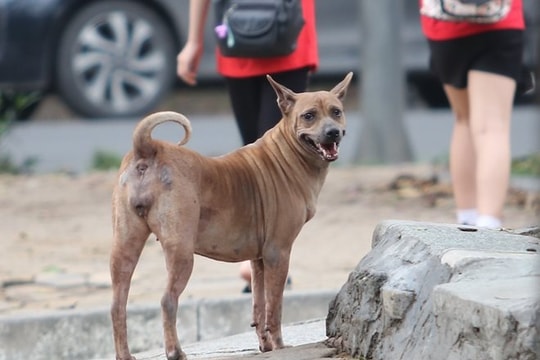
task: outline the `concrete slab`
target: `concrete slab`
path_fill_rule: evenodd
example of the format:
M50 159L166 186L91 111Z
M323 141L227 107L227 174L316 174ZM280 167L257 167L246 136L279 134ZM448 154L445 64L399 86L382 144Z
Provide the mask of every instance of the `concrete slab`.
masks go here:
M208 341L204 341L187 345L182 348L189 359L226 360L239 358L244 359L309 360L332 358L336 353L335 349L328 347L322 343L326 338L324 319L317 319L290 325L283 328L283 336L286 344L292 347L276 351L261 354L258 350L258 342L254 331L244 333L219 339ZM138 360L166 360L163 350L156 350L135 355Z

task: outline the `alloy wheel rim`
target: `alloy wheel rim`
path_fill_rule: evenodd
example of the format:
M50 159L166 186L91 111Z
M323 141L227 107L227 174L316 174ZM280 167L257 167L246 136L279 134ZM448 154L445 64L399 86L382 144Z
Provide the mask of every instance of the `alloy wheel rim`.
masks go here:
M149 22L140 18L133 19L126 13L119 11L115 11L95 17L82 28L75 42L74 56L71 65L80 89L94 105L105 106L117 113L125 112L141 106L150 99L154 98L159 91L162 74L166 61L164 51L156 46L155 33Z

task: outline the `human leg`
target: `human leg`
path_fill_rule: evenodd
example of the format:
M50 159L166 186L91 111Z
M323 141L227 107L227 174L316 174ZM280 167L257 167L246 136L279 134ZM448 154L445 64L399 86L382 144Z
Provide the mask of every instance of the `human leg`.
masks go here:
M251 266L251 261L247 260L240 263L240 277L247 283L242 291L244 293L250 293L251 291L251 280L252 276L251 271L252 273Z
M453 130L450 143L450 171L456 207L457 223L473 225L476 223L476 196L477 192L476 185L476 156L470 127L468 89L460 89L450 85L445 85L444 89L447 96L455 118Z
M518 30L493 31L485 40L487 51L475 61L468 74L471 128L477 156L477 199L479 218L476 225L484 227L500 227L503 209L509 183L511 158L510 135L510 125L513 102L517 80L521 77L523 46L523 32Z
M474 217L475 207L479 216L476 225L492 227L499 227L508 186L510 166L510 120L516 81L520 75L522 51L523 47L522 30L500 30L444 41L430 41L431 59L432 68L443 83L456 118L450 149L450 166L458 215L469 214L461 217Z
M499 227L509 184L511 155L510 144L510 122L516 83L514 79L506 76L480 71L469 71L469 96L471 132L477 160L476 171L477 205L479 216L489 223L485 224L476 224L480 226ZM498 223L493 219L499 219Z
M261 77L235 78L225 77L228 90L230 101L236 122L240 132L243 143L245 145L253 142L259 138L258 125L258 117L260 112L261 102L260 89Z

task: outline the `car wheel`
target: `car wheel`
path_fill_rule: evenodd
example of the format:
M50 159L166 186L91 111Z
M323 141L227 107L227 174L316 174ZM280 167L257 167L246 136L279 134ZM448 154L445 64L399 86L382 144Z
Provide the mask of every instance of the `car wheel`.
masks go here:
M87 117L120 117L137 116L150 112L170 89L175 79L175 71L176 47L174 38L160 17L149 8L134 2L118 1L95 2L81 9L65 27L61 36L57 56L56 80L60 96L75 111Z

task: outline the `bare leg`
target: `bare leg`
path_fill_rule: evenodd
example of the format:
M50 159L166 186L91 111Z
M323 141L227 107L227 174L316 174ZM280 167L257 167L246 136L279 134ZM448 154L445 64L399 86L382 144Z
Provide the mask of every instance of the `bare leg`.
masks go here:
M240 277L244 280L249 284L251 283L251 271L252 273L251 266L251 262L248 260L247 260L240 263Z
M477 225L488 226L481 222L486 218L492 219L492 227L500 222L507 193L509 181L511 156L510 151L510 126L511 114L515 89L515 81L508 77L479 71L469 71L468 89L458 89L445 84L445 90L456 118L450 149L450 167L457 210L477 209L480 221Z
M449 85L445 85L444 88L448 98L455 117L455 121L450 144L450 170L456 207L458 212L474 209L476 208L476 156L469 119L469 110L468 91L465 89L458 89Z
M506 199L509 183L511 155L510 144L510 125L514 94L516 85L514 80L508 77L495 74L477 71L469 71L469 90L470 118L473 140L475 146L477 162L476 174L477 186L477 206L480 217L486 215L501 219L504 205Z

